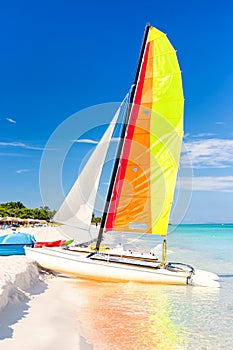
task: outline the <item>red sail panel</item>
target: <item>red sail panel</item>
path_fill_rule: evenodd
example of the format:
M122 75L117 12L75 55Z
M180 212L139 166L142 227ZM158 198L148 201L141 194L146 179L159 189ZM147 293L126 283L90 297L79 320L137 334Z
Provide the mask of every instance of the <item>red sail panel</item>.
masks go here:
M135 93L135 97L130 116L125 140L118 170L105 226L106 230L127 231L135 231L135 224L140 232L140 225L143 232L150 232L151 228L151 203L148 199L150 196L150 135L150 115L152 100L152 79L145 79L151 76L150 72L152 69L153 62L151 58L151 45L153 48L153 42L148 42L146 46L143 60Z

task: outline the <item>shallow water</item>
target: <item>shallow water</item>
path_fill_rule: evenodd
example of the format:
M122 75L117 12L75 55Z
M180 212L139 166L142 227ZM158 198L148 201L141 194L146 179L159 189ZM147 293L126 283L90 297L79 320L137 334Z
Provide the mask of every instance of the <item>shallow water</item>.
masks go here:
M233 326L233 257L232 253L233 243L233 225L181 225L168 236L169 260L191 264L195 267L218 273L220 277L220 289L201 287L179 286L148 285L133 283L103 283L79 280L71 280L67 281L77 291L76 317L87 343L83 349L105 350L109 349L116 350L128 349L141 350L185 349L189 350L204 349L232 349L232 341L231 330Z

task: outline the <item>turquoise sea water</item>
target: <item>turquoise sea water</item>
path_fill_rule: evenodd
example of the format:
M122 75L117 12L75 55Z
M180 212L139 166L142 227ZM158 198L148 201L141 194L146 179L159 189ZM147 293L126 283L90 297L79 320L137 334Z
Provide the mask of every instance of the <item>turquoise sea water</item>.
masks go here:
M108 350L106 349L118 350L133 349L131 350L178 349L196 350L203 349L224 349L231 350L233 346L232 336L233 320L233 225L181 225L174 230L174 227L168 227L171 232L168 236L168 260L190 264L197 268L207 270L219 274L221 287L219 289L203 287L150 285L131 283L103 283L88 281L72 280L72 287L76 289L78 303L76 316L82 330L82 336L87 340L82 349ZM145 244L151 245L151 237Z

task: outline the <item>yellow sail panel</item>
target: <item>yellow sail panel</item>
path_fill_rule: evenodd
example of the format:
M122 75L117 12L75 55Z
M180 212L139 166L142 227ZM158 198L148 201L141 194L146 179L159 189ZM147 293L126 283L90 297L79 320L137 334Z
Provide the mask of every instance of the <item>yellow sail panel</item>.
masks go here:
M175 51L165 35L158 31L154 28L150 28L149 37L153 42L153 50L151 51L153 63L153 85L152 110L150 142L151 160L151 186L153 194L151 197L151 207L158 210L152 210L151 214L153 219L152 232L164 236L166 235L168 223L173 197L178 167L183 131L183 93L182 88L181 75ZM157 181L153 181L153 174L156 174ZM160 186L155 184L159 182Z
M175 52L165 35L151 26L148 35L130 116L124 145L113 191L106 222L106 230L129 231L137 231L166 235L167 228L173 196L179 159L181 142L183 130L183 96L180 71Z

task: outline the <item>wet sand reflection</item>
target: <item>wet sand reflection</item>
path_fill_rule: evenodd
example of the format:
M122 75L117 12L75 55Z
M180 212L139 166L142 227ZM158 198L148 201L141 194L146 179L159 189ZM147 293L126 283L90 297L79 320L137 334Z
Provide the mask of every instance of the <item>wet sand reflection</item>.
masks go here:
M77 317L82 333L90 347L84 349L105 350L109 349L118 350L127 349L144 350L186 349L184 334L178 319L176 319L174 311L169 301L166 286L151 285L131 283L101 283L89 281L77 281L72 285L77 289L78 307ZM169 293L171 293L173 287L169 287Z

